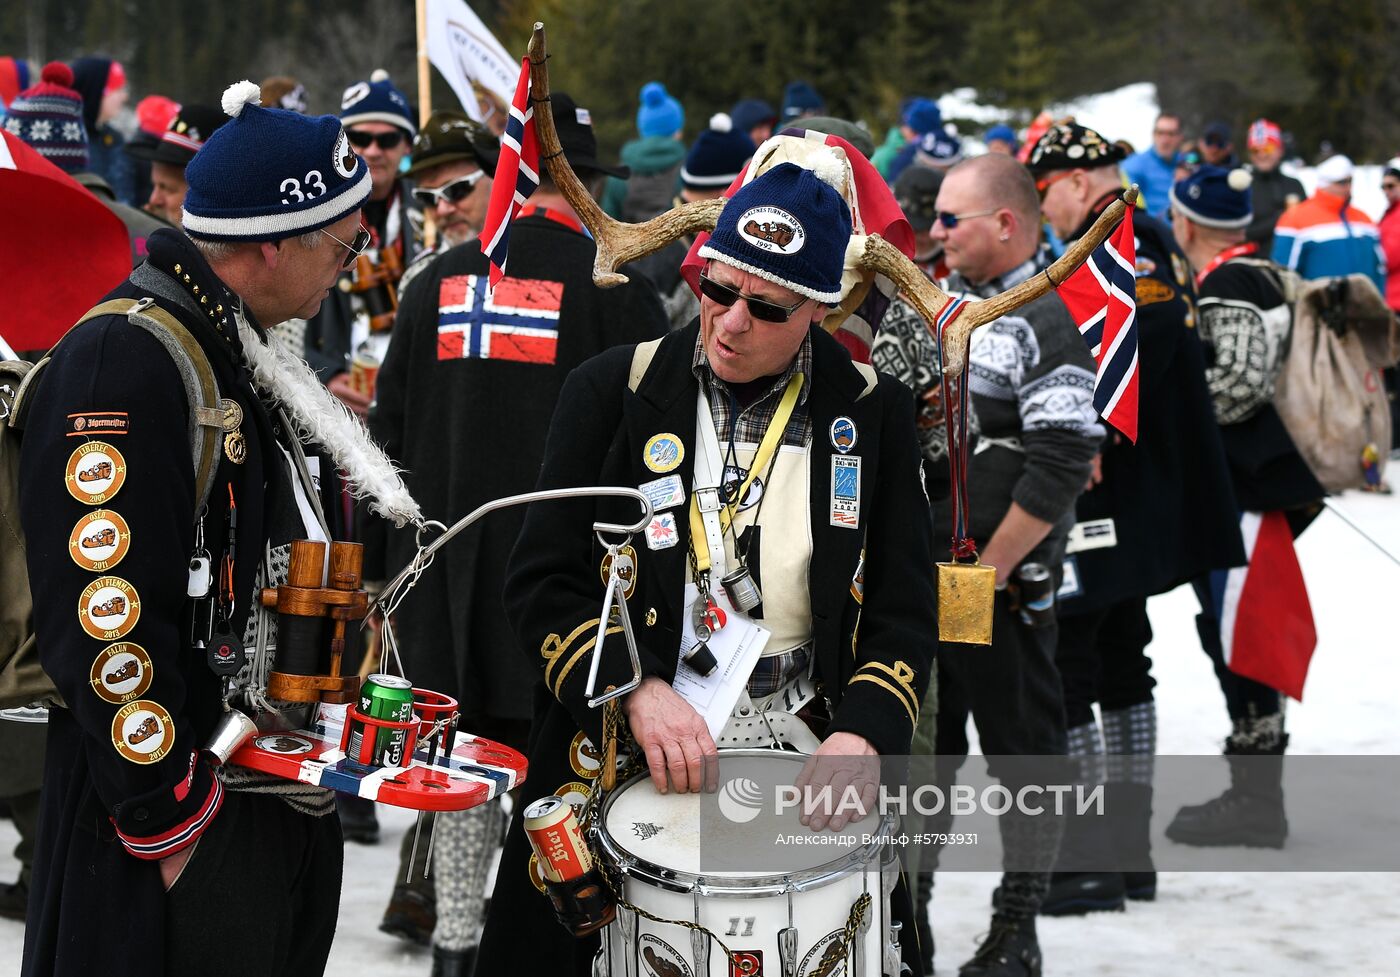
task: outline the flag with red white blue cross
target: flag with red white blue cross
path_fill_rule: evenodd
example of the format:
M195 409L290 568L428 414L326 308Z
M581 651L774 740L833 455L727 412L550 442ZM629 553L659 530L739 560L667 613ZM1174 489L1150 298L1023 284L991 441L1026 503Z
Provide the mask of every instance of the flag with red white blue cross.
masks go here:
M525 202L539 185L539 154L531 92L530 65L527 57L522 59L522 69L509 113L506 130L500 141L500 152L482 235L479 239L481 249L490 262L490 288L494 289L505 273L511 223Z

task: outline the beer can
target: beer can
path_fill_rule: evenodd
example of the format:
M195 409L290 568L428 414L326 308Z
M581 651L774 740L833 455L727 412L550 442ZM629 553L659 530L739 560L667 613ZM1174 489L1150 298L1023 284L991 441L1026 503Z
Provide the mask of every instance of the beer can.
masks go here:
M1024 624L1034 628L1046 627L1055 621L1053 576L1045 565L1037 562L1028 562L1021 565L1016 572L1020 591L1021 615Z
M373 397L380 363L375 355L366 351L357 351L352 355L350 367L350 382L353 389L367 397Z
M534 801L523 812L524 828L530 843L538 858L540 873L547 882L562 883L579 879L592 869L594 862L583 838L579 823L570 804L556 794Z
M359 695L358 710L361 714L375 718L405 723L412 718L414 701L411 682L400 676L384 674L371 674L366 678ZM370 764L400 766L404 758L404 751L408 730L379 728L376 733L376 742L371 754ZM347 747L347 753L350 760L357 762L366 726L363 721L350 717L352 728Z

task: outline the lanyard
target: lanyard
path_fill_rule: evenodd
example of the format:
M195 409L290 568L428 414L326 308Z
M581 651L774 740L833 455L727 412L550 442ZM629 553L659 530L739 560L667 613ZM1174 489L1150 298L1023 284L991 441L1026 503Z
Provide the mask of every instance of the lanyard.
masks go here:
M1257 251L1259 245L1255 242L1245 242L1231 247L1217 254L1196 276L1196 284L1198 288L1202 285L1207 276L1224 263L1235 258L1248 255Z
M572 216L559 211L533 204L527 204L521 208L516 219L521 219L531 216L539 216L553 221L584 235L585 232L580 222Z
M690 535L695 554L697 574L709 571L713 563L723 564L723 534L730 526L736 514L739 503L745 496L758 473L767 467L781 441L795 408L804 379L802 373L795 373L788 383L774 416L769 422L748 473L731 503L719 503L718 484L723 479L722 461L716 472L714 459L718 461L720 452L718 438L704 385L700 385L697 404L698 422L702 450L697 460L696 483L713 481L715 485L698 485L692 496L690 511ZM702 510L701 494L711 497ZM710 470L700 472L702 464ZM711 550L712 544L716 551L712 557ZM739 423L736 415L731 423Z

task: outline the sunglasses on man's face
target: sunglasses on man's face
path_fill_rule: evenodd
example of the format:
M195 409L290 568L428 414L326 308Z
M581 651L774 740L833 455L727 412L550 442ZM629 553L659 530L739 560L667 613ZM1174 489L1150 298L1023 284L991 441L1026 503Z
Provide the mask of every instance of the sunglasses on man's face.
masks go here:
M398 129L389 132L373 133L357 130L347 130L346 135L351 145L358 149L366 149L372 144L377 144L381 150L391 150L400 145L406 137L404 132Z
M451 205L457 204L469 196L475 185L484 175L484 171L479 170L451 181L438 188L417 187L413 191L414 199L426 210L435 209L438 203L444 201Z
M746 300L750 316L761 321L776 323L786 323L797 309L807 301L805 297L790 307L752 296L747 296L730 286L718 282L701 273L699 277L702 295L725 308L732 307L737 300Z
M989 216L997 213L997 209L989 209L984 211L959 214L943 211L937 211L934 222L942 224L944 228L950 231L956 228L961 221L980 217Z
M356 259L369 245L372 238L369 230L361 226L352 242L347 244L327 231L325 233L333 241L342 247L346 248L348 253L342 263L342 269L349 269L354 263Z

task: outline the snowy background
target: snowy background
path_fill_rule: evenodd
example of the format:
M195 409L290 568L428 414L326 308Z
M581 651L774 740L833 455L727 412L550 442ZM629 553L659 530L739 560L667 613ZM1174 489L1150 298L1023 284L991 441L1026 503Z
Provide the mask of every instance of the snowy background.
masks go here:
M1130 903L1128 912L1038 921L1047 977L1102 977L1242 975L1276 977L1400 973L1400 873L1199 873L1163 872L1155 903ZM1400 595L1400 566L1388 560L1331 512L1324 512L1298 543L1299 556L1309 589L1319 637L1303 703L1289 703L1288 722L1294 754L1399 754L1400 632L1384 607ZM1188 586L1150 601L1161 754L1216 754L1229 725L1209 661L1200 649L1193 619L1198 607ZM431 956L376 930L395 880L399 837L414 825L411 813L381 806L382 841L376 847L347 846L339 928L327 972L382 977L427 977ZM989 921L989 893L998 881L992 873L945 873L938 878L932 913L940 974L950 974L972 954ZM1113 138L1127 138L1140 148L1148 145L1157 103L1151 85L1136 85L1055 108ZM1400 554L1400 498L1349 493L1336 502L1393 553ZM1354 185L1357 206L1375 217L1383 210L1378 167L1360 167ZM23 925L0 919L0 975L18 975ZM17 838L11 821L0 821L0 880L12 881L19 870L12 853ZM968 92L944 97L944 116L999 121L999 114L973 115ZM1228 783L1223 760L1217 781L1201 783L1200 801L1214 795ZM1175 811L1158 810L1154 819L1155 844L1167 846L1161 832ZM1296 171L1311 191L1311 171ZM1295 824L1294 842L1306 845ZM1400 484L1400 467L1390 479Z

